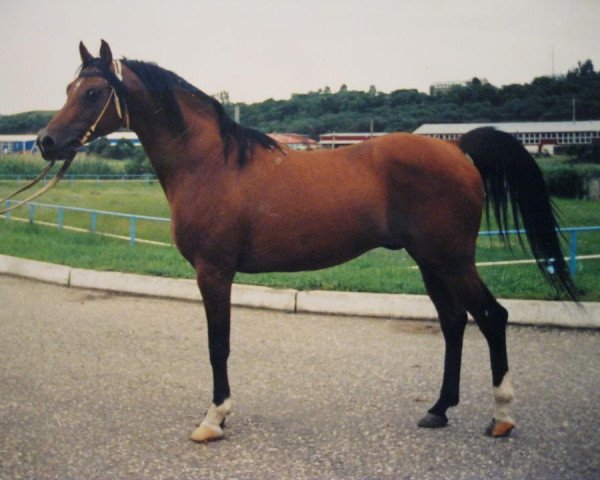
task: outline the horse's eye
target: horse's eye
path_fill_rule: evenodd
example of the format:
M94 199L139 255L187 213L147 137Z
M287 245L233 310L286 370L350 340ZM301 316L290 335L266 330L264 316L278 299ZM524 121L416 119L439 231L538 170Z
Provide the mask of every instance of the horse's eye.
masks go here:
M90 99L94 99L97 98L100 92L99 90L95 88L90 88L86 93L86 97Z

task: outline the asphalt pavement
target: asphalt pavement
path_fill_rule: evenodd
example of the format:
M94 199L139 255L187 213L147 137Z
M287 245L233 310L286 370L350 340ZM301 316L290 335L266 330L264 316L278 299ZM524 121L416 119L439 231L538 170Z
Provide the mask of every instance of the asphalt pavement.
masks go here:
M510 363L516 392L515 415L518 425L511 438L491 439L482 434L491 416L493 401L487 347L476 327L466 328L461 404L450 411L450 426L440 430L421 430L415 425L439 392L444 342L435 323L297 314L235 308L233 314L230 374L235 412L228 418L225 440L210 444L195 444L188 439L211 400L211 382L204 315L200 303L129 296L57 286L0 275L0 479L148 479L237 478L241 479L436 478L600 478L600 331L510 326L508 335Z

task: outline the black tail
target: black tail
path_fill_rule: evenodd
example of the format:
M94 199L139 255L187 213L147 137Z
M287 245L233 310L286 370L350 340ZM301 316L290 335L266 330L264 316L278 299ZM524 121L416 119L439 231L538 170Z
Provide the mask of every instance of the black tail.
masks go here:
M562 252L559 237L556 231L558 223L541 171L533 158L516 138L509 134L489 127L482 127L470 131L461 138L459 145L462 150L470 156L483 179L486 197L486 213L489 219L491 203L499 228L508 242L509 216L512 216L514 228L519 229L519 218L521 218L531 249L540 270L548 282L559 295L566 293L571 299L576 300L575 288Z

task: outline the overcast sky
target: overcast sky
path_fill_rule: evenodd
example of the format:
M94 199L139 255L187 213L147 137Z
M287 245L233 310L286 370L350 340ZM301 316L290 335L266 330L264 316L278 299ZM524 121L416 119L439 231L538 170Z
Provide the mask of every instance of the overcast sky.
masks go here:
M295 92L301 93L329 86L335 92L344 82L350 89L367 90L371 84L386 92L403 88L416 88L424 92L435 81L464 80L477 76L497 85L528 82L537 76L552 74L553 60L555 73L565 73L580 60L590 59L600 69L600 0L414 0L219 0L0 0L0 114L61 108L65 98L65 86L72 78L80 62L77 46L82 39L93 54L97 53L101 37L110 43L114 56L153 61L174 71L209 95L226 89L232 101L255 102L270 98L285 99Z

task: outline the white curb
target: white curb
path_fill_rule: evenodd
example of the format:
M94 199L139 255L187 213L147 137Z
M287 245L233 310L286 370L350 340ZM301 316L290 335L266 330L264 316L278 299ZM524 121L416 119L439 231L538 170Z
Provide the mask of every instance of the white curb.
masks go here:
M132 294L156 296L188 300L200 300L200 295L195 281L186 279L176 279L164 277L146 276L135 274L115 272L102 272L98 271L73 268L71 272L71 280L70 285L74 287L104 290Z
M509 311L509 323L523 324L528 325L542 325L566 327L595 328L600 329L600 303L596 302L583 302L579 305L569 302L534 301L510 299L499 299L499 302Z
M71 272L71 278L70 285L73 287L106 290L115 292L198 301L202 300L195 280L169 278L117 272L103 272L73 268ZM281 290L265 287L241 285L235 284L232 289L232 305L257 308L263 308L293 312L295 308L295 290Z
M28 260L4 255L0 255L0 273L9 274L29 278L40 280L46 282L69 286L70 267L32 260Z
M266 287L248 285L234 284L232 290L232 296L231 303L235 306L270 309L288 312L295 312L297 291L292 289L277 289Z
M383 317L419 319L433 319L438 317L430 299L423 295L389 294L325 291L300 291L297 295L296 312L321 313L340 315L377 316Z
M436 319L437 315L429 297L422 295L387 294L323 291L301 291L235 284L232 290L232 306L270 309L289 312L410 319ZM180 279L114 272L102 272L69 267L4 255L0 255L0 274L9 274L72 287L95 289L124 293L197 301L201 300L195 280ZM510 324L588 328L600 329L600 302L584 302L580 306L567 302L499 299L500 303L508 309Z
M297 293L296 312L321 313L335 315L349 315L412 319L437 319L437 314L429 297L422 295L388 294L324 291L307 291ZM579 306L571 302L498 299L499 303L509 311L509 323L513 324L581 328L600 328L600 303L594 302L582 302Z

